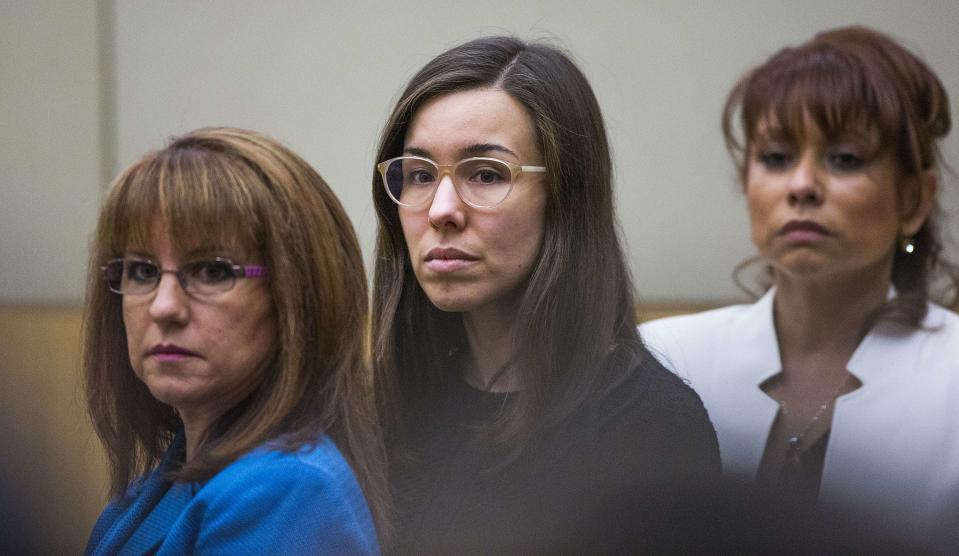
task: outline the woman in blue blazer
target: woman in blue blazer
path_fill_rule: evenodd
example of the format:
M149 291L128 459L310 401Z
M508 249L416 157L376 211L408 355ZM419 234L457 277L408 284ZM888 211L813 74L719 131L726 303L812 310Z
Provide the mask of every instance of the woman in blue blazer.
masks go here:
M110 462L113 500L95 524L87 554L196 553L368 554L380 551L374 522L383 523L386 496L384 462L364 355L363 323L367 312L367 291L360 251L349 220L329 187L301 158L267 137L241 129L211 128L192 132L138 161L116 179L102 209L92 249L87 298L84 372L89 410Z

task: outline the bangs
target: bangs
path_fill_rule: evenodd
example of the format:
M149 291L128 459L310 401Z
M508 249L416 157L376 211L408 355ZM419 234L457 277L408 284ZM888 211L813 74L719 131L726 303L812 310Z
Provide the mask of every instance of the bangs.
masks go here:
M105 237L101 236L101 246L109 249L108 257L121 257L130 249L148 250L152 247L154 222L162 222L173 248L181 254L200 248L225 248L236 249L246 256L264 252L263 220L258 209L267 193L261 177L239 157L197 146L179 146L175 144L143 159L121 175L114 184L106 202L103 216Z
M806 138L807 127L811 122L828 142L850 134L865 139L876 150L894 139L902 118L902 108L896 94L889 94L894 86L881 73L866 74L865 65L848 53L821 46L814 48L784 50L755 71L742 93L741 116L748 146L761 134L771 134L800 143Z

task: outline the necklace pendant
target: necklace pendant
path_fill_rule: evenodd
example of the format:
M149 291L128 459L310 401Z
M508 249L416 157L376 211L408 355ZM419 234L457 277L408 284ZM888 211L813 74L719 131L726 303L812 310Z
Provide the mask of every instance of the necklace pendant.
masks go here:
M788 444L791 449L798 450L802 443L802 439L798 436L790 436L787 441Z

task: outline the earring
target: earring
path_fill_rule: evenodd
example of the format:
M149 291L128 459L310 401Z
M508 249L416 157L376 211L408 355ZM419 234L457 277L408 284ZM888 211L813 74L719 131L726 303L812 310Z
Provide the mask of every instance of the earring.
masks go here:
M910 236L902 236L899 240L899 247L901 252L908 255L914 253L916 249L916 245L914 237Z

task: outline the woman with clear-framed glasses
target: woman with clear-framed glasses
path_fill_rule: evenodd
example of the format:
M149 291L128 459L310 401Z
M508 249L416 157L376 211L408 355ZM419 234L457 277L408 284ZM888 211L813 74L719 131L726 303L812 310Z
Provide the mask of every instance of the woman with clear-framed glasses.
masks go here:
M112 500L96 523L87 548L87 554L266 554L378 554L376 526L386 524L385 462L365 356L366 282L359 248L349 220L330 188L304 160L273 140L251 131L210 127L185 134L124 170L113 184L102 209L92 247L85 314L84 374L89 412L110 461Z
M397 553L451 553L474 550L492 553L600 550L618 534L607 513L626 496L633 500L657 489L700 481L719 472L715 434L696 394L657 363L641 344L635 329L632 289L616 230L609 153L601 112L587 80L569 57L554 47L494 36L469 42L439 55L413 77L394 108L380 143L372 190L379 220L373 299L374 365L387 434L392 486L396 502ZM625 516L629 526L638 528L650 514Z

